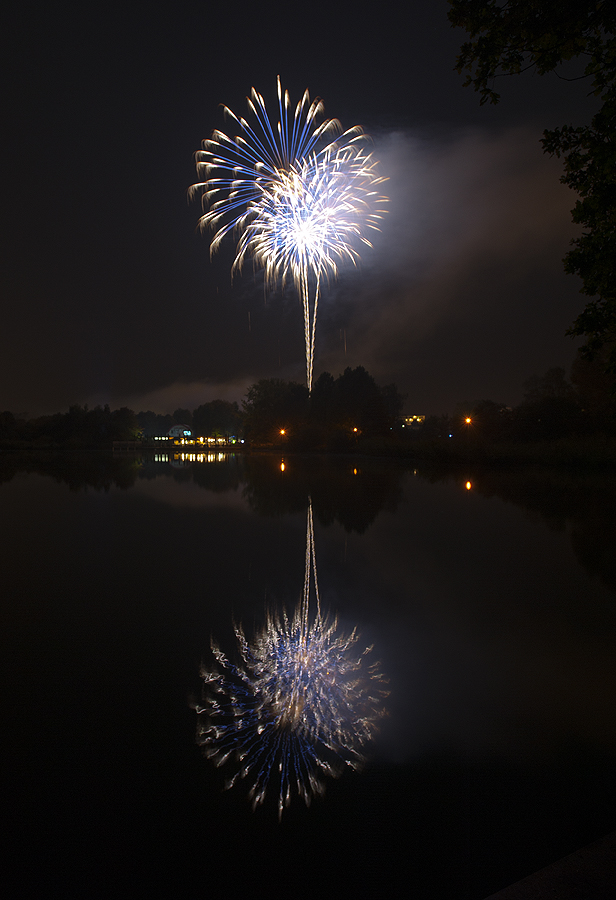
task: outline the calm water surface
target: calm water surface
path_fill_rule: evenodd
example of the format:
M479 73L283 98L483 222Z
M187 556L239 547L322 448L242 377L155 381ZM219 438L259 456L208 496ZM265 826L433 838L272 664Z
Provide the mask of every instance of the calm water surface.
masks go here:
M56 893L66 898L237 896L388 896L403 875L410 897L478 900L616 828L616 479L605 474L444 472L357 459L304 459L246 458L214 458L210 462L99 460L0 465L2 718L8 751L3 768L3 839L11 853L2 880L10 898ZM223 792L226 773L211 766L195 744L196 715L190 704L200 697L199 663L208 659L211 635L231 652L234 621L249 631L263 622L265 609L294 608L303 586L307 497L314 507L316 552L321 600L349 630L356 626L389 678L388 712L364 770L328 782L326 796L308 808L296 800L279 825L273 801L253 813L241 786Z

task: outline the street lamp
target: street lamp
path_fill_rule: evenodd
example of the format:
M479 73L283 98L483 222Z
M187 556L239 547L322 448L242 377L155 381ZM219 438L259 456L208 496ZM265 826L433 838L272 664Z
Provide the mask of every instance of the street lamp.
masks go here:
M466 439L468 445L470 442L470 427L472 423L472 419L469 415L464 417L464 422L466 429L467 438Z

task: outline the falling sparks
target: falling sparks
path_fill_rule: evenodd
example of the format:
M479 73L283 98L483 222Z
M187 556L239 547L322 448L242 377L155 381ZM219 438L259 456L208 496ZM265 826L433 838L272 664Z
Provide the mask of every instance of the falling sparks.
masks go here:
M212 230L211 253L230 232L238 235L233 271L240 271L248 258L264 270L267 284L292 279L303 303L307 386L312 387L317 308L323 281L336 276L343 262L359 263L359 244L371 246L367 233L378 228L386 198L377 190L385 179L378 175L376 162L365 148L367 137L358 126L343 132L337 119L326 119L318 124L324 109L321 99L311 101L307 90L292 113L288 92L283 91L278 77L278 126L272 125L262 96L253 88L247 102L255 126L225 107L225 112L240 129L235 137L216 130L195 155L200 181L190 188L190 197L200 193L204 212L199 222L202 230Z
M203 668L204 703L197 707L198 718L197 741L218 767L233 759L239 768L225 785L230 788L240 779L247 779L253 808L263 803L270 786L277 791L279 818L295 793L309 805L313 796L324 793L323 776L338 777L345 764L357 770L363 762L363 748L375 735L380 718L385 714L383 702L388 693L378 663L369 661L371 647L358 651L358 633L342 634L336 620L322 616L317 581L312 508L308 509L306 555L303 596L292 617L268 615L265 625L250 642L240 627L235 628L239 660L235 664L213 643L212 648L215 665L213 670ZM315 610L311 615L310 604L311 582L315 592Z

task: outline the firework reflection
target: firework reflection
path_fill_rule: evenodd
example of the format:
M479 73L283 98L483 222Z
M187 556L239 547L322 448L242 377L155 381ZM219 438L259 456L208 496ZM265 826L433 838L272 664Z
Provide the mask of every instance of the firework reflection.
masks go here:
M214 667L201 670L204 686L203 704L197 707L198 718L197 741L218 767L233 759L239 767L225 786L232 787L239 779L247 779L253 808L262 803L270 787L277 792L279 817L295 792L309 804L313 796L324 792L323 776L337 777L347 765L357 770L363 761L363 748L373 737L384 711L385 681L378 664L370 661L371 646L360 650L358 633L343 634L335 620L322 615L318 588L311 502L308 510L305 573L302 598L291 618L286 615L268 615L265 626L249 642L240 626L236 630L238 663L234 663L213 643ZM310 606L311 584L314 588L314 612Z

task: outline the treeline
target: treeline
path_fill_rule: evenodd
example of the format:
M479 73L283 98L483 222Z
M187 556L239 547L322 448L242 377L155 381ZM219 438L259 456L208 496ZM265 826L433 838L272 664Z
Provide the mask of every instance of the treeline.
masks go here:
M237 404L217 400L199 407L194 412L184 409L177 409L172 415L162 415L149 411L136 413L128 408L113 410L107 405L93 407L74 405L65 413L58 413L28 420L16 418L10 411L0 412L0 442L4 443L66 446L74 448L107 445L115 441L137 441L167 434L174 424L186 425L202 436L241 435L243 416Z
M337 379L325 371L317 380L310 395L305 385L273 379L262 380L249 388L244 405L244 426L246 438L253 443L285 446L289 449L341 450L353 447L361 438L390 435L401 412L404 399L394 384L380 388L369 373L361 366L354 369L348 368Z
M139 440L141 436L141 430L137 417L133 411L127 408L111 410L108 405L100 406L90 409L86 406L75 405L70 407L67 413L58 413L28 420L18 419L10 412L0 412L0 441L7 443L61 446L76 447L86 447L110 443L114 441Z
M466 444L527 443L562 440L566 438L616 436L616 397L613 391L613 380L598 361L590 362L580 356L572 366L571 381L566 379L564 368L552 368L542 376L534 376L525 383L523 401L514 407L490 400L461 405L453 415L427 417L420 429L411 430L407 439L456 439ZM402 430L399 422L398 431Z
M342 447L355 443L360 436L386 435L390 433L402 408L403 399L394 385L379 387L371 375L362 367L348 368L337 378L326 372L316 381L311 394L303 384L275 379L263 379L250 387L240 409L237 403L214 399L192 411L180 408L171 415L163 416L150 411L137 413L137 417L146 438L167 433L174 424L187 425L195 436L216 437L233 435L261 445L283 445L288 448L323 449Z
M561 367L548 370L542 377L534 376L524 384L524 400L515 408L493 400L462 404L450 415L428 416L420 427L407 425L401 417L404 398L393 384L380 387L363 367L348 368L336 378L326 371L315 381L311 395L303 384L275 379L263 379L249 387L241 409L236 402L214 400L191 410L179 408L169 415L103 407L72 406L67 412L21 421L10 412L0 412L0 442L5 446L53 446L79 448L110 446L113 441L137 441L167 434L173 425L187 425L196 437L240 437L258 447L322 451L378 448L393 443L404 454L417 450L417 441L447 442L452 448L555 441L571 437L616 437L616 398L611 375L606 374L605 360L598 358L592 363L580 356L573 364L570 381Z
M220 400L214 400L198 407L193 411L181 408L176 409L172 415L165 415L157 414L151 411L139 412L137 418L145 438L167 434L173 425L187 425L195 435L207 437L219 437L232 435L236 437L243 437L243 415L237 403Z
M390 432L401 409L403 400L394 385L380 388L366 370L360 367L354 369L348 368L336 380L328 373L321 374L310 396L304 385L272 379L259 381L249 389L241 410L237 402L215 400L201 405L194 410L179 408L169 415L162 415L149 410L136 413L126 408L111 411L108 405L101 407L73 406L66 412L29 420L19 420L10 412L0 413L0 442L7 444L82 448L109 445L114 441L136 441L166 435L174 424L187 426L196 437L243 437L262 446L283 444L289 448L325 449L350 447L363 435L383 435Z

